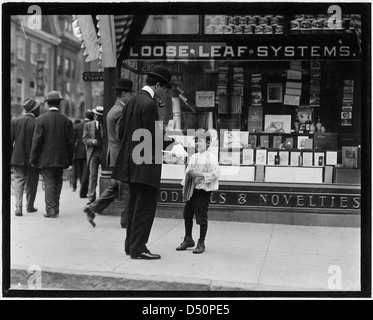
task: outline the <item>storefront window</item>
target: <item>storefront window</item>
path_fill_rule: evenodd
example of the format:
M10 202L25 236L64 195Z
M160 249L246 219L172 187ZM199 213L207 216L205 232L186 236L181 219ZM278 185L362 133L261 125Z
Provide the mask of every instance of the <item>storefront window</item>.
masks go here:
M150 15L141 34L197 34L199 31L199 15Z

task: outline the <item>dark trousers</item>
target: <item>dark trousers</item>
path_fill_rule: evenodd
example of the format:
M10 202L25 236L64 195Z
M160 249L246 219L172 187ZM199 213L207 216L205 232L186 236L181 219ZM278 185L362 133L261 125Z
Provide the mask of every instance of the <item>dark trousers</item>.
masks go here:
M46 212L49 214L53 213L58 214L59 212L60 196L63 183L63 168L42 168L41 173L43 177L45 192L45 198Z
M89 181L89 168L86 159L84 159L84 161L82 177L80 189L80 198L85 198L87 197Z
M102 159L102 153L100 149L95 149L92 154L89 163L89 176L88 195L89 201L93 202L96 198L96 190L98 179L99 166L100 166Z
M155 215L157 205L157 201L159 189L143 184L133 183L129 183L129 189L130 193L129 202L129 206L127 224L127 231L125 243L125 252L132 254L137 254L145 252L147 249L146 244L148 241Z
M110 186L108 187L101 193L99 198L89 205L92 210L98 213L100 213L108 206L114 201L116 200L119 202L116 204L121 210L121 225L124 226L127 224L126 219L127 221L129 202L129 188L128 184L119 180L110 179Z
M16 203L16 207L23 207L23 194L25 190L26 192L27 209L31 209L34 208L34 203L36 196L39 178L39 169L34 167L22 166L15 165L13 168L13 186L15 193Z
M72 185L73 189L76 189L77 187L77 181L79 180L81 186L82 184L82 179L84 167L84 162L85 164L86 160L85 158L81 159L74 159L72 167Z
M203 190L198 189L194 189L193 194L189 201L186 202L184 209L183 216L186 223L193 223L193 217L195 216L197 224L202 225L207 224L208 216L208 209L210 201L211 193Z

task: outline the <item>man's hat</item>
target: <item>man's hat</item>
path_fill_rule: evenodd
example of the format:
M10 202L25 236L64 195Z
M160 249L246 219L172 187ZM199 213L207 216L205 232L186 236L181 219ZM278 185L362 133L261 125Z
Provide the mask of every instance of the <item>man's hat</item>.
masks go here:
M91 120L93 120L93 115L94 115L92 111L93 110L88 109L85 113L85 118L87 118Z
M59 102L65 99L61 98L60 99L59 93L56 91L52 91L47 94L47 100L46 98L45 102Z
M97 115L99 115L103 116L103 106L96 106L98 107L94 108L92 112Z
M167 84L168 88L172 89L172 86L170 82L172 77L172 75L168 69L162 66L158 65L153 68L151 72L146 72L145 74L158 78L164 80Z
M33 98L29 98L25 100L23 104L23 107L27 113L29 113L33 111L39 107L40 105L40 101L32 99Z
M133 90L132 91L133 82L131 80L124 78L120 78L117 83L116 87L113 88L118 89L132 92Z

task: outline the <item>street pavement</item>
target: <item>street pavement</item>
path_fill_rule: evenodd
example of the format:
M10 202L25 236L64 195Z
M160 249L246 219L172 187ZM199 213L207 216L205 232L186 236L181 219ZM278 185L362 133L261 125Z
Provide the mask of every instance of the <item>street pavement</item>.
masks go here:
M11 289L86 290L114 290L125 291L127 295L145 290L157 292L182 291L196 291L196 296L208 291L222 292L235 291L246 292L341 291L360 291L360 228L327 227L216 221L209 221L206 242L206 251L202 254L193 254L191 249L180 252L174 249L183 241L184 231L183 220L156 217L153 226L147 246L151 252L161 254L162 260L134 260L124 254L125 229L120 228L120 216L96 215L96 228L89 224L83 211L87 199L80 199L78 191L73 192L66 180L61 194L60 215L57 219L44 218L44 194L40 183L35 205L39 210L35 213L24 212L24 216L18 218L14 214L14 195L11 196L10 243ZM199 227L194 223L193 236L196 241L199 235Z

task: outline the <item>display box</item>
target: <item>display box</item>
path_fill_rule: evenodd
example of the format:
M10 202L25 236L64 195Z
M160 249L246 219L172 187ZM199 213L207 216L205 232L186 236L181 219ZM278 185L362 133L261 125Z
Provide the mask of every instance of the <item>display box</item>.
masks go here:
M282 143L282 136L273 136L273 148L278 149L279 149Z
M267 163L267 150L256 149L255 159L255 163L258 165L266 165Z
M265 128L264 132L273 133L290 133L291 131L291 115L274 115L268 114L270 115L265 115L265 119L264 128Z
M239 166L241 162L240 159L241 154L240 149L220 148L219 157L219 163L222 165L235 165Z
M304 142L304 148L307 149L312 150L313 148L313 139L311 138L307 138L309 139L305 139Z
M298 136L297 139L297 149L306 149L305 146L305 142L308 138L309 140L308 136Z
M338 152L336 151L327 151L326 154L326 165L335 165L339 162L337 162Z
M257 146L257 136L255 135L249 135L249 144L250 144L252 148L256 148Z
M253 166L249 167L235 166L221 166L220 169L219 177L219 181L244 181L242 182L249 181L254 181L255 179L255 167Z
M254 163L254 149L243 149L242 152L242 165L253 165Z
M334 151L338 150L338 134L336 133L314 133L313 140L314 138L314 149L317 150L330 150Z
M361 172L359 169L345 168L335 168L336 179L336 183L356 184L361 184Z
M357 158L359 157L358 152L358 147L353 147L345 146L343 147L342 148L342 166L345 168L358 168L359 159Z
M289 165L289 152L287 151L279 151L280 163L280 165L285 165L285 166Z
M325 164L325 153L323 152L315 152L314 155L314 166L324 166Z
M267 160L267 164L269 165L273 165L277 164L275 162L275 158L278 154L278 152L276 151L268 151Z
M306 166L313 166L313 152L303 152L302 154L303 164L301 165Z
M334 167L332 166L325 166L324 171L324 183L329 183L329 184L333 183L333 177Z
M300 162L301 152L299 152L293 151L295 152L290 152L290 165L293 166L300 166Z
M249 142L249 132L247 131L234 130L230 131L224 131L223 142L223 147L228 147L235 148L246 147Z
M260 147L264 148L268 148L269 146L269 139L268 135L261 135L260 138Z
M288 149L293 149L293 145L294 139L292 138L286 138L285 143L285 148Z

